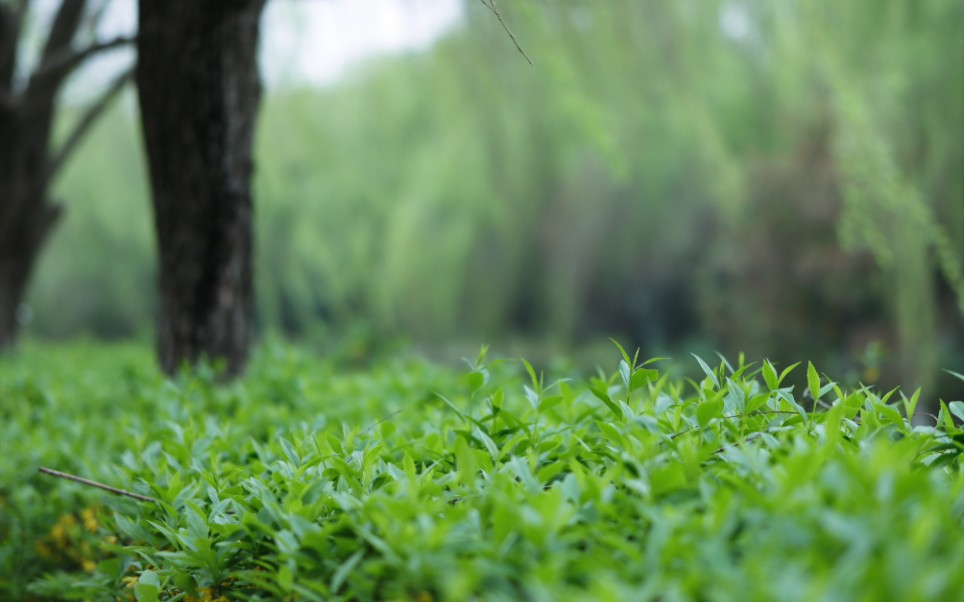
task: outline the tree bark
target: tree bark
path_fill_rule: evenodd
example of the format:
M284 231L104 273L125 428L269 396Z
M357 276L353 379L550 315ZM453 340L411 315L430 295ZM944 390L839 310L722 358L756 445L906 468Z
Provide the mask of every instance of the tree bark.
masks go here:
M167 0L141 0L139 13L138 62L136 77L151 185L159 256L160 313L158 327L159 360L165 372L174 373L182 364L207 359L224 361L227 376L239 375L244 370L252 337L253 299L252 274L252 141L261 92L257 58L260 13L266 0L173 1Z

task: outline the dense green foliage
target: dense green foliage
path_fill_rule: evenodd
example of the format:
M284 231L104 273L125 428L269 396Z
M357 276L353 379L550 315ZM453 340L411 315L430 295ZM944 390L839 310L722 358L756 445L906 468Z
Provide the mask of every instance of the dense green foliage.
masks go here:
M964 402L942 403L939 416L918 416L931 427L908 424L921 395L840 389L808 365L804 390L785 386L790 367L696 363L703 374L698 380L672 380L655 363L612 352L617 370L581 381L550 380L522 361L487 362L484 352L462 372L401 356L386 356L364 370L281 346L263 346L244 380L219 388L210 369L166 381L157 373L145 348L31 346L0 364L0 599L177 600L807 600L950 600L964 587ZM142 503L36 473L43 465L151 496L157 503Z
M357 69L330 89L277 89L267 93L258 136L256 213L259 322L267 329L307 335L362 320L376 335L401 334L426 341L457 336L489 340L507 332L565 340L621 334L655 355L701 342L730 354L741 351L789 362L807 356L841 375L869 352L887 386L932 386L959 395L938 369L964 366L961 259L964 255L964 149L962 4L957 0L684 1L508 2L504 15L535 64L525 63L491 14L471 0L463 23L424 53L385 58ZM120 336L149 330L153 313L153 243L132 102L125 103L100 126L58 184L69 211L40 267L31 298L35 334Z

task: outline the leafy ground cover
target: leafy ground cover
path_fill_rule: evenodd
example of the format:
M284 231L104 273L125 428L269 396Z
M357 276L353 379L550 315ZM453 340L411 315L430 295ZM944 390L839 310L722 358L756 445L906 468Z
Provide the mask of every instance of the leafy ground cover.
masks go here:
M146 348L77 345L56 348L32 346L0 365L0 599L175 600L707 600L951 600L964 589L964 403L941 403L939 415L922 418L932 426L910 425L920 395L841 389L808 365L778 369L768 364L709 365L694 358L704 371L701 381L671 379L659 367L614 349L612 372L577 381L551 381L524 361L488 362L484 353L460 372L421 360L394 356L361 371L284 346L264 346L245 381L221 387L207 369L169 381L158 375ZM139 501L37 473L43 465L151 497L152 502ZM784 386L790 369L807 373L805 390Z

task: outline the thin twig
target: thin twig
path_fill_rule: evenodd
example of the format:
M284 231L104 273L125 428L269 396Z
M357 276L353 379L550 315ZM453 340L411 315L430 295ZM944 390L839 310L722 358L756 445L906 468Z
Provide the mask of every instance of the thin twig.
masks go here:
M494 14L504 29L511 39L518 51L527 61L531 65L533 64L532 60L528 56L521 47L516 38L505 22L496 5L496 0L480 0L480 2Z
M763 433L758 431L750 434L741 443L747 443L762 435ZM718 454L726 451L727 444L718 448L713 454Z
M757 410L746 414L734 414L721 416L722 418L727 419L746 417L757 415L797 415L797 411ZM696 426L689 427L670 436L670 439L673 440L691 431L704 428L706 425L702 426L704 427Z
M39 467L39 472L53 476L73 481L85 485L101 489L117 495L128 497L142 502L153 503L157 502L154 498L131 492L113 487L97 482L73 475L44 467Z
M367 433L382 423L387 421L393 418L397 415L406 410L404 408L396 411L380 419L367 428L360 433L362 434Z

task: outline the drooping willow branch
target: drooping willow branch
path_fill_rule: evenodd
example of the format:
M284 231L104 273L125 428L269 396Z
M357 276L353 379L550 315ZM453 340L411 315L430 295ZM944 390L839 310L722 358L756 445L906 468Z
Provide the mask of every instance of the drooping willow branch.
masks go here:
M521 47L512 31L509 29L497 7L496 0L480 0L480 2L494 14L514 44L519 53L523 56L531 66L533 62Z
M113 493L113 494L128 497L143 502L152 503L156 502L155 498L131 492L73 475L44 467L39 467L39 472L56 477L65 479Z

